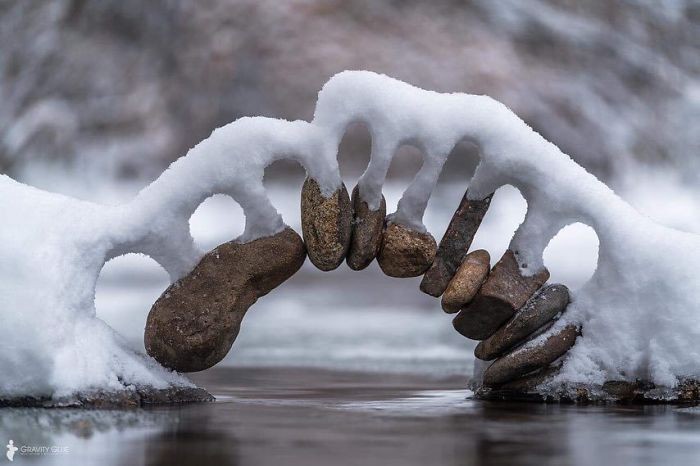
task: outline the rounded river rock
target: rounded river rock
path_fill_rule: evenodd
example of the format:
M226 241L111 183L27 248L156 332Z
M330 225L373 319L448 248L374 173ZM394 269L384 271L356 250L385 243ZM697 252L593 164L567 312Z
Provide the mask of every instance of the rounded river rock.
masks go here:
M477 250L468 254L449 283L442 298L441 304L444 311L448 313L455 313L472 300L486 279L490 269L490 256L488 252L484 250Z
M302 188L301 205L302 234L307 247L309 259L319 270L328 271L336 269L344 260L349 249L352 230L352 210L348 193L344 183L328 198L323 195L317 182L311 178L307 178Z
M398 278L416 277L424 273L431 265L437 251L437 243L431 234L417 231L396 223L389 223L383 233L382 245L378 257L379 266L386 275Z
M356 186L352 193L352 204L354 215L352 236L346 261L349 267L354 270L361 270L367 267L375 258L379 252L382 241L384 222L386 214L386 204L384 196L382 195L380 206L377 210L371 210L366 202L360 198L358 186Z

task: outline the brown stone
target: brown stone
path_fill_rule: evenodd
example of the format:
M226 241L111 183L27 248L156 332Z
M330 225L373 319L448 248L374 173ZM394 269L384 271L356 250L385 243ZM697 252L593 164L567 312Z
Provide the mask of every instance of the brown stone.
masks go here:
M344 184L329 197L324 197L317 182L311 178L307 178L302 188L301 205L302 234L307 247L309 259L319 270L328 271L336 269L344 260L349 249L352 230L352 210L348 193Z
M386 203L383 195L378 210L371 210L366 202L360 198L358 186L356 186L352 193L352 204L354 215L352 233L350 245L346 260L349 267L354 270L361 270L367 267L375 258L379 252L382 241L382 236L386 212Z
M484 250L476 250L467 255L449 284L442 297L441 304L444 311L448 313L454 313L458 311L472 300L487 277L490 269L490 256L488 252Z
M396 223L389 223L384 230L382 244L378 258L379 266L386 275L399 278L414 277L423 274L428 268L434 259L437 247L436 241L430 233L417 231Z
M484 386L478 387L475 394L477 398L487 400L531 401L542 401L545 399L538 390L539 386L553 376L557 374L561 367L560 365L552 365L501 385L495 387L489 386Z
M515 315L492 335L478 344L475 350L475 357L484 360L492 360L522 342L530 335L552 320L556 315L565 310L569 302L569 292L567 287L560 284L546 286L538 291Z
M206 254L192 272L169 287L154 304L148 316L144 337L147 353L163 365L181 372L191 372L203 370L213 366L226 355L238 334L241 322L247 310L260 297L266 294L293 275L302 265L306 256L304 244L299 236L289 227L279 233L243 244L232 242L224 243Z
M474 237L490 205L492 194L481 200L468 200L468 189L460 203L440 243L435 259L423 278L419 289L425 293L437 297L443 294L468 252Z
M549 277L549 272L544 269L530 276L524 276L521 272L514 254L511 250L507 250L503 256L495 266L471 303L462 309L453 321L454 328L465 337L477 340L482 340L489 337L521 308L533 294Z
M569 325L548 336L540 345L526 345L498 359L486 369L483 375L483 384L489 386L497 386L522 377L532 372L546 367L567 352L574 344L579 331L575 325Z

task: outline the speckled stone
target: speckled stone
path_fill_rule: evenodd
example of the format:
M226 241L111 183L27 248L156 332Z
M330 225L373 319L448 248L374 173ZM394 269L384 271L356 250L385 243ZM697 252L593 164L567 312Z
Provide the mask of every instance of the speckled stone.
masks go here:
M490 269L490 256L488 252L484 250L476 250L467 255L449 284L442 297L441 304L443 310L448 313L455 313L472 300L487 277Z
M435 256L437 245L435 240L430 233L423 233L395 223L389 223L384 230L382 244L378 258L379 266L386 275L398 278L416 277L424 273L431 264Z
M225 243L206 254L192 272L169 287L154 304L147 318L144 341L147 353L164 366L182 372L200 371L213 366L227 354L239 331L241 322L247 310L260 297L266 294L293 275L302 265L306 256L304 244L299 235L289 227L279 233L243 244L232 242Z
M506 324L501 327L492 335L478 344L475 350L475 357L484 360L492 360L522 342L530 335L552 320L558 314L565 310L569 302L569 292L566 286L558 284L543 287L520 309L516 313Z
M503 256L495 266L471 303L462 309L453 321L454 328L465 337L477 340L484 340L492 335L522 307L526 302L549 278L549 272L545 269L529 276L522 275L514 254L511 250L507 250Z
M486 370L483 375L483 384L487 386L497 386L519 378L539 369L545 368L569 350L574 344L578 334L578 330L574 325L569 325L548 336L540 345L527 345L511 352L493 362Z
M349 196L344 183L328 198L324 197L317 182L311 178L307 178L303 186L301 196L301 209L302 233L308 252L309 259L319 269L325 271L335 270L343 261L349 249L352 231L352 219L353 215Z
M437 297L443 294L454 275L466 256L475 235L490 205L492 194L481 200L469 200L467 191L463 197L440 243L435 259L423 278L419 288L425 293Z
M360 198L358 186L353 189L352 196L352 204L354 215L351 240L349 249L346 260L349 267L354 270L361 270L367 267L375 258L379 252L381 246L386 212L386 204L384 196L382 195L380 206L377 210L371 210L366 202Z

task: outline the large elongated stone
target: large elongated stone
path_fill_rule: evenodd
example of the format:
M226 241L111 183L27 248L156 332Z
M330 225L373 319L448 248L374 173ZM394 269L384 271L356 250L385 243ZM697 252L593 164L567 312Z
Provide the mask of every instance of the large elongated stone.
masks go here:
M352 204L354 215L352 227L352 233L350 245L346 261L349 267L354 270L361 270L367 267L375 258L379 252L381 246L386 212L386 203L383 195L378 210L371 210L366 202L362 200L359 194L358 186L356 186L352 193Z
M549 272L545 269L526 277L521 272L513 252L508 249L503 256L495 266L471 303L462 309L453 321L454 328L465 337L477 340L483 340L495 333L498 328L511 318L515 313L549 278Z
M319 270L328 271L336 269L344 260L349 248L352 230L352 210L348 193L343 183L329 198L324 197L317 182L311 178L307 178L302 188L301 205L302 234L308 250L309 259Z
M490 205L492 194L481 200L468 200L468 189L450 222L446 231L440 243L435 259L423 278L420 287L421 291L433 296L438 297L443 294L454 275L467 254L476 233Z
M421 275L428 269L434 259L437 247L436 241L430 233L423 233L396 223L389 223L383 233L382 245L377 259L380 267L386 275L399 278L414 277Z
M289 227L279 233L243 244L232 242L224 243L206 254L191 273L169 286L152 307L147 319L144 339L147 353L163 365L181 372L191 372L204 370L219 362L229 351L239 331L241 322L247 310L260 297L266 294L293 275L302 265L306 256L305 246L301 238Z
M487 277L490 269L490 256L488 252L484 250L476 250L467 255L449 284L442 297L441 304L444 311L448 313L454 313L458 311L472 300Z
M545 286L535 295L507 322L492 335L478 344L475 350L475 357L484 360L492 360L523 341L530 335L552 320L556 315L565 310L569 302L569 292L567 287L560 284Z
M498 359L486 369L483 375L483 384L487 386L499 385L519 378L536 370L544 368L566 353L574 344L578 334L578 328L573 325L569 325L550 335L539 345L527 345L512 352Z

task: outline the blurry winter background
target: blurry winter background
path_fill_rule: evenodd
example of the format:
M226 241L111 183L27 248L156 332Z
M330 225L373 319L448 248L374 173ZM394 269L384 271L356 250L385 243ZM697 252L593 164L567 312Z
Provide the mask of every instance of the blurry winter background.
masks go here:
M700 1L692 0L587 1L559 0L404 1L336 0L209 0L200 2L171 0L1 0L0 5L0 171L28 184L93 201L113 203L126 200L215 128L246 114L310 120L318 91L328 78L343 69L369 69L433 90L488 94L504 103L644 213L665 224L700 234ZM352 272L345 266L331 273L318 272L308 262L299 274L252 308L226 363L237 365L294 365L352 369L466 373L472 363L472 344L455 333L437 301L418 292L419 279L384 278L375 263L364 272ZM148 258L132 256L114 260L105 267L98 286L97 313L140 349L147 309L167 285L167 274ZM577 288L594 272L597 250L596 234L582 224L567 227L552 242L544 255L553 279ZM473 147L456 147L426 214L426 225L439 240L479 158ZM216 197L205 202L191 219L195 239L207 250L242 233L243 219L239 208L231 199ZM525 211L525 203L516 190L500 190L475 242L498 260ZM278 162L265 173L271 197L289 224L299 231L299 191L304 172L295 164ZM370 141L366 128L359 126L349 129L339 155L343 175L350 190L367 163ZM392 164L386 194L390 211L420 164L420 152L404 146Z

